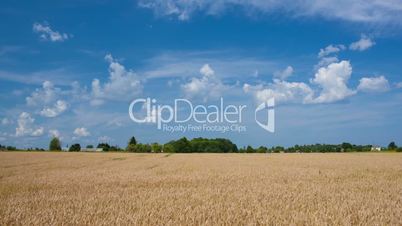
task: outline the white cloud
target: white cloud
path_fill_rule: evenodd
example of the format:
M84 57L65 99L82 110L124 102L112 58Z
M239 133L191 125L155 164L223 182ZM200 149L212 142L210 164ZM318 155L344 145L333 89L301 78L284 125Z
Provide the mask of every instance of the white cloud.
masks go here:
M214 99L219 98L222 94L223 91L227 89L227 85L226 87L219 78L215 76L214 70L206 63L200 70L202 76L201 78L193 77L190 82L182 85L182 88L187 98L194 98L201 97L205 101L211 98Z
M352 50L361 51L367 50L368 49L374 45L375 45L375 42L368 37L364 35L362 35L360 40L357 41L350 44L349 48Z
M360 82L357 88L359 91L370 92L384 92L389 90L390 88L390 86L388 81L384 76L380 76L378 77L364 77L360 79Z
M91 105L98 105L102 104L106 100L112 100L121 101L128 100L132 98L142 92L142 87L141 82L137 75L131 70L126 70L125 67L118 62L109 54L105 56L105 60L109 62L109 81L102 85L98 79L94 79L92 82L92 96Z
M70 92L72 99L76 101L80 101L84 100L86 101L90 100L89 94L86 85L85 87L81 87L79 82L75 81L71 83L71 88Z
M188 79L192 77L197 77L200 67L207 62L213 62L213 67L214 71L219 71L219 78L222 80L227 79L232 80L236 77L240 78L244 78L244 76L255 76L272 74L279 66L279 62L255 57L247 57L241 56L238 52L230 50L213 50L208 51L170 51L159 54L145 61L147 65L138 72L142 78L148 79L167 78L173 81L174 84L183 79Z
M244 84L243 89L244 92L253 94L257 102L260 103L266 101L274 96L276 102L296 102L307 103L311 102L314 93L312 89L306 84L301 82L292 82L282 81L275 79L273 82L265 86L261 85L252 86L248 84Z
M38 107L42 108L40 109L39 114L45 117L56 117L62 113L66 110L68 105L65 101L58 99L61 95L69 93L70 92L63 92L61 89L54 87L53 83L49 81L44 81L41 89L36 89L30 96L26 97L26 102L28 106Z
M49 136L51 137L55 137L60 138L61 136L60 132L58 130L54 129L55 130L49 130Z
M209 77L214 76L215 72L214 71L209 65L210 64L206 64L200 69L200 73L204 76Z
M138 4L141 7L153 10L156 15L161 16L166 16L175 17L180 20L189 20L193 14L203 13L207 15L221 15L235 8L242 8L245 15L255 15L255 12L266 14L280 12L291 17L319 17L331 20L339 20L355 22L380 23L392 23L401 24L402 20L402 5L400 0L379 1L377 0L325 0L327 1L317 0L294 1L292 0L255 0L251 1L245 0L189 0L185 1L181 0L140 0Z
M331 54L337 53L341 51L346 49L347 48L343 45L332 45L332 44L323 49L320 49L320 52L318 53L318 57L321 58L325 57Z
M254 86L247 84L243 85L243 91L246 93L251 93L258 102L266 101L270 98L274 97L277 102L289 102L309 104L330 103L342 100L356 93L355 91L351 90L346 86L352 72L352 68L349 61L342 61L338 63L332 63L326 67L322 67L316 72L315 77L311 79L312 85L317 86L317 89L313 89L310 85L302 82L288 82L274 79L273 82L265 85L262 84Z
M319 96L313 99L311 103L329 103L337 101L342 100L347 97L355 94L355 91L350 90L347 86L347 83L352 73L352 67L349 61L342 61L338 63L332 63L326 67L322 67L316 72L315 77L310 81L314 84L318 85L321 89Z
M67 40L73 36L65 33L61 33L57 31L53 31L48 24L44 23L45 24L38 23L34 23L33 26L33 30L34 32L39 34L41 39L44 40L54 42L61 42Z
M55 117L59 115L64 112L67 108L67 104L65 101L59 100L53 105L55 106L51 107L47 107L43 108L44 109L40 112L40 116L41 115L45 117Z
M90 132L84 127L80 127L82 128L77 128L74 130L74 134L80 137L85 137L90 136Z
M395 84L395 87L398 88L402 88L402 82L399 82Z
M285 80L292 75L294 71L293 67L289 66L287 68L281 71L278 71L274 73L274 77L279 79L281 80Z
M22 112L19 117L17 123L18 121L18 128L17 126L15 135L18 137L25 136L25 135L34 136L39 136L43 135L44 131L44 128L42 127L36 127L34 124L35 119L31 117L31 115L30 114L26 112Z
M57 96L60 91L60 89L54 87L53 83L49 81L45 81L42 85L42 89L37 89L30 95L32 96L27 97L26 100L27 105L31 106L35 106L39 105L46 104L53 102L57 97Z
M339 62L339 60L337 56L338 53L346 49L346 47L345 46L341 44L336 45L330 44L332 45L329 45L323 49L320 49L319 53L318 54L319 61L317 65L314 66L314 69L317 70L320 68L325 67L333 63L335 63Z
M325 67L333 63L335 63L339 62L339 61L338 57L334 56L335 57L325 57L321 58L318 64L314 66L315 70L317 70L322 67Z
M45 128L42 127L38 128L34 130L33 131L31 135L32 136L42 136L44 133L44 129Z

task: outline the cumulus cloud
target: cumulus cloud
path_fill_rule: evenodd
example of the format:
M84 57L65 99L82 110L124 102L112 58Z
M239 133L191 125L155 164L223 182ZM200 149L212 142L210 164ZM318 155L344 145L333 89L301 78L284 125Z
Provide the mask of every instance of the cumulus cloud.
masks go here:
M244 93L251 93L259 103L260 102L266 101L270 98L274 97L277 102L289 102L309 104L330 103L342 100L356 93L357 92L348 88L347 84L352 72L352 67L349 61L342 61L338 63L332 63L329 65L318 69L314 77L310 81L311 85L301 82L292 82L282 81L278 79L274 79L272 83L255 85L244 84L243 88ZM312 88L314 85L315 89Z
M359 84L357 88L359 91L368 92L384 92L389 90L390 88L390 86L388 80L383 76L379 76L377 77L365 77L361 78Z
M67 108L67 104L65 101L59 100L51 107L47 107L43 108L44 109L40 112L40 116L41 115L45 117L55 117L59 115L64 112Z
M31 135L32 136L42 136L44 133L44 128L42 127L40 127L34 130L33 131Z
M91 105L98 105L103 104L105 100L112 100L121 101L128 100L132 98L142 92L142 85L140 80L136 74L132 70L128 70L116 60L112 57L113 56L109 54L105 56L105 60L109 63L109 80L105 84L101 84L100 80L96 79L92 80L92 96Z
M60 91L60 89L54 87L53 83L49 81L44 81L42 85L42 89L36 89L31 95L26 98L26 101L27 105L31 106L35 106L43 104L47 104L52 102L56 99L58 94Z
M90 96L89 94L86 86L82 87L81 86L79 82L75 81L71 83L71 88L70 92L72 100L77 101L86 101L90 100Z
M325 57L321 58L319 62L314 68L316 69L330 65L330 64L339 62L339 60L337 56L332 56L330 57Z
M328 46L323 49L320 49L320 52L318 53L318 57L321 58L325 57L331 54L340 52L341 51L346 49L347 48L343 45L332 45L332 44Z
M346 0L328 0L324 2L320 0L295 1L291 0L255 0L251 1L243 0L206 0L202 1L196 0L140 0L138 4L141 7L151 9L158 16L164 16L175 17L180 20L189 20L194 13L201 13L209 15L220 15L235 8L241 8L246 15L252 15L252 12L258 12L264 14L268 14L276 12L281 12L292 17L313 17L317 16L331 20L339 20L355 22L382 23L395 23L400 24L402 21L402 5L400 0L383 1L373 0L356 0L352 1Z
M364 35L362 35L360 40L357 41L350 44L349 48L352 50L358 51L362 51L366 50L375 45L375 42L368 37Z
M315 70L317 70L320 68L325 67L333 63L335 63L339 62L339 60L337 54L342 51L346 49L346 47L345 46L341 44L335 45L331 44L324 48L320 49L320 50L318 54L319 61L317 65L314 66Z
M85 137L90 136L90 132L84 127L80 127L82 128L77 128L74 130L74 134L80 137Z
M318 85L321 89L319 96L313 99L311 103L329 103L337 101L342 100L347 97L355 94L355 91L350 90L347 86L348 81L352 73L352 67L349 61L342 61L338 63L332 63L326 67L322 67L316 72L315 77L310 81L314 84Z
M30 96L26 97L26 102L28 106L38 107L42 108L39 113L45 117L55 117L67 110L68 104L64 101L58 99L63 92L58 88L54 87L53 83L49 81L44 81L41 89L36 89Z
M18 121L17 119L18 124L15 135L18 137L25 136L25 135L32 136L39 136L43 135L44 131L44 128L42 127L38 127L34 125L35 119L31 117L31 115L30 114L26 112L22 112L19 116Z
M33 26L33 30L34 32L39 34L40 38L43 40L54 42L61 42L67 40L73 36L68 34L52 30L50 26L46 23L40 24L42 23L34 23Z
M243 89L244 92L253 94L257 102L261 103L273 97L278 102L292 102L299 103L297 102L305 103L309 103L313 97L314 92L307 84L300 82L292 82L282 81L274 79L273 83L266 85L267 86L259 85L253 86L248 84L244 84Z
M274 73L274 77L281 80L285 80L292 75L294 71L293 67L289 66L287 68L281 71L278 71Z
M184 93L187 98L197 98L201 97L205 102L209 99L215 99L221 96L223 91L227 89L228 87L224 85L220 79L216 77L213 69L208 65L210 64L205 64L200 70L202 77L200 78L195 77L191 78L191 81L182 85L182 89Z

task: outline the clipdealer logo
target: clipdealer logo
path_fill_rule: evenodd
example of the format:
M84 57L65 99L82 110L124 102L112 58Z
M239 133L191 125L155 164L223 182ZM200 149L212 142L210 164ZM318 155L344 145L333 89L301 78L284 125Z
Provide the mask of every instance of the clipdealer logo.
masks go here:
M258 125L265 130L270 132L273 133L275 132L275 108L274 110L275 104L275 100L274 98L270 98L265 102L261 103L255 110L255 120ZM267 111L267 117L266 123L263 123L259 121L257 117L257 113L262 111L265 110Z
M153 98L140 98L134 100L130 103L128 111L130 118L133 122L141 124L145 123L152 124L156 124L158 130L169 132L219 132L223 133L230 132L246 132L248 128L244 124L243 118L248 105L234 105L225 103L223 98L220 98L219 104L201 105L194 105L189 99L175 99L172 105L163 104L159 104L157 100ZM258 125L265 130L273 133L275 125L274 103L274 99L272 98L261 104L255 110L255 120ZM257 113L267 109L267 123L258 120Z

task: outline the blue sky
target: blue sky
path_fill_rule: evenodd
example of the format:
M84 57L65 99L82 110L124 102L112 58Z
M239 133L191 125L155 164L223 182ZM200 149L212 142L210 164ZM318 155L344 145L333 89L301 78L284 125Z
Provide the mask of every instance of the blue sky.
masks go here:
M401 0L379 1L292 1L192 0L120 1L105 1L26 1L22 2L4 1L0 3L0 106L0 143L22 147L46 147L52 135L60 137L64 145L75 143L94 144L104 141L124 147L129 137L133 135L141 142L164 142L184 136L224 137L229 138L239 145L267 146L318 143L339 143L345 141L360 144L386 145L392 140L402 145L402 4ZM228 104L245 104L251 109L273 96L276 101L276 132L269 133L255 124L253 111L245 113L246 133L195 132L191 133L169 133L157 130L153 123L137 124L131 121L127 112L131 100L144 97L156 98L158 103L171 104L175 98L187 98L196 104L213 104L223 97Z

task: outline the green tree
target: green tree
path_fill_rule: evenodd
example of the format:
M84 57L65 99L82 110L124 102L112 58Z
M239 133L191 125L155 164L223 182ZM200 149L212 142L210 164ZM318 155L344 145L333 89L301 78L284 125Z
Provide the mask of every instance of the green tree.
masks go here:
M107 143L99 143L97 146L97 148L102 148L103 151L109 151L110 147L111 146Z
M80 144L76 143L78 144L74 144L70 146L69 151L70 152L78 152L82 149L81 148Z
M168 143L168 144L163 145L163 147L162 151L165 153L174 153L174 149L173 145Z
M187 138L185 137L182 138L176 141L172 141L166 144L171 145L172 149L173 149L172 152L179 153L187 153L191 152L191 145Z
M268 152L268 148L264 146L260 146L257 150L258 153L267 153Z
M126 151L129 152L136 152L137 148L136 146L138 145L135 144L128 144L126 148Z
M124 150L117 146L111 146L108 151L115 152L117 152L124 151Z
M161 145L157 143L153 143L152 145L151 143L152 152L157 153L163 152L162 151L162 145Z
M136 145L137 143L136 139L134 136L130 138L128 145Z
M12 146L7 146L7 150L12 151L18 150L15 148L17 147Z
M129 152L146 153L151 152L152 150L152 149L151 145L147 144L139 144L133 145L135 144L129 144L127 148L125 149Z
M53 137L51 141L50 140L49 149L51 151L60 151L61 149L61 144L60 140L56 137Z
M285 150L285 148L281 146L275 146L277 147L273 147L272 150L274 153L278 153L286 151Z
M255 152L255 151L249 144L246 149L247 154L248 153L252 153Z
M353 145L349 143L344 142L344 143L341 144L341 148L345 151L351 151L353 149Z
M95 147L92 145L87 145L86 148L91 149Z
M396 143L392 141L392 143L391 141L389 145L388 146L389 151L390 150L394 150L398 148L396 144L394 144Z

